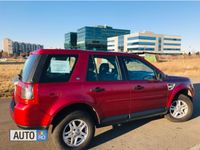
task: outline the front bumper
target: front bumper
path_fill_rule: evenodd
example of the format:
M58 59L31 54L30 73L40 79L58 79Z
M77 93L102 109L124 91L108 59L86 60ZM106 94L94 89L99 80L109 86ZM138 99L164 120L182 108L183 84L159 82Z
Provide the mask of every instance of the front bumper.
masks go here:
M50 124L51 117L40 110L39 106L36 104L29 104L15 103L15 101L13 100L11 100L10 105L10 113L12 118L19 127L29 129L39 129L48 128L48 127Z

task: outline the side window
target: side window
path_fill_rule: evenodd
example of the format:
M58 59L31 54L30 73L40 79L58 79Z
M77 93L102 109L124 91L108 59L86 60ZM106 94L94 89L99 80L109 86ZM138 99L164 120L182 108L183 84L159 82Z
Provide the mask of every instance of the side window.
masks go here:
M121 76L118 65L117 60L115 56L91 56L88 63L88 67L87 80L90 81L97 81L95 80L104 81L112 81L121 80Z
M69 80L74 67L77 59L77 56L63 55L49 55L46 62L45 67L42 74L41 81L44 82L60 82L67 81Z
M156 79L156 75L153 69L151 68L143 62L138 59L130 57L124 57L123 60L127 74L129 80L152 80Z

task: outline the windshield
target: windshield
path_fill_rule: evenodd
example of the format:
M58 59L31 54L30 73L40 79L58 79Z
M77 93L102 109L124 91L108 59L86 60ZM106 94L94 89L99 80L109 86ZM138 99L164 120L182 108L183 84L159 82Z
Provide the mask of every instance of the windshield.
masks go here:
M33 71L34 71L33 67L36 62L36 61L39 56L37 55L30 55L26 61L24 65L23 70L21 72L20 80L24 82L31 82L31 76Z

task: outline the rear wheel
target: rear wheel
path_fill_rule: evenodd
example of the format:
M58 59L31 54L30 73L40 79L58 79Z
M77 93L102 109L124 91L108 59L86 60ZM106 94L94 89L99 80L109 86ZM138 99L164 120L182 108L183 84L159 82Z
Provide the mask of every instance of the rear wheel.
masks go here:
M183 122L188 120L192 117L193 109L193 105L191 99L187 96L182 94L178 96L178 98L173 101L172 102L170 107L169 110L168 114L166 116L167 119L174 122Z
M55 144L55 146L59 149L64 149L79 150L84 149L88 146L94 135L95 128L94 125L92 118L89 115L89 114L83 111L74 111L66 116L55 128L53 131L53 140Z

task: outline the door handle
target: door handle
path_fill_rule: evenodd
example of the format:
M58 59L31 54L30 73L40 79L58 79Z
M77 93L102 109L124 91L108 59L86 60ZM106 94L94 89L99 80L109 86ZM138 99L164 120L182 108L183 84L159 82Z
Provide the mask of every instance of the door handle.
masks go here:
M106 90L103 88L97 87L90 90L92 92L102 92Z
M143 86L139 85L135 86L137 87L133 87L135 88L133 89L138 91L139 90L143 90L145 88Z

